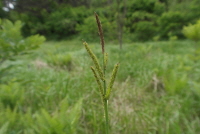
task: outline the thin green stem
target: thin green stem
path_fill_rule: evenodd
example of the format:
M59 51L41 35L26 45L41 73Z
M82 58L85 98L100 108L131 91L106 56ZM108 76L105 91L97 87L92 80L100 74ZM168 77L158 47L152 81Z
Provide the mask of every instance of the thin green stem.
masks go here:
M104 107L105 121L105 128L106 134L109 134L109 124L108 109L108 101L105 97L104 99ZM105 77L106 67L104 66L106 66L104 60L105 60L105 56L103 52L103 73L105 79ZM104 87L104 97L106 94L106 80L104 79L103 83Z
M103 74L104 78L103 82L104 88L104 96L106 93L106 85L105 74L106 70L105 65L104 59L105 61L105 55L103 53Z
M105 119L105 128L106 134L109 134L109 123L108 110L108 100L106 99L104 99L104 105Z

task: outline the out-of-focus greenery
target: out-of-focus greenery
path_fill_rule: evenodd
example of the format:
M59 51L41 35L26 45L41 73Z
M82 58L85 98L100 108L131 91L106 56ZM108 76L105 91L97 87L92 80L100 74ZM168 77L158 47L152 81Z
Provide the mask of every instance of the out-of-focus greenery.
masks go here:
M70 39L74 37L78 37L85 40L89 40L93 41L97 40L95 31L93 25L95 25L95 20L90 16L95 12L99 13L101 20L106 23L103 24L105 36L109 40L117 40L120 30L118 25L123 23L123 32L125 33L123 37L126 41L145 41L155 39L155 37L160 40L167 39L174 37L180 39L184 38L182 31L183 26L196 22L200 15L200 9L199 11L200 4L200 0L160 0L134 0L130 1L126 0L121 1L117 0L101 1L86 0L74 1L63 1L55 0L41 1L37 0L33 1L28 1L18 0L13 2L15 3L15 9L10 9L8 12L0 11L0 15L8 18L13 21L20 20L24 23L23 28L23 35L27 36L34 34L41 34L47 37L47 39ZM4 3L0 7L6 6ZM2 14L6 13L6 15ZM124 15L124 17L120 17Z
M66 5L64 6L59 7L59 9L54 12L53 12L48 16L46 17L45 22L44 24L40 24L40 27L42 28L43 27L45 29L34 29L36 30L33 32L37 33L37 30L40 30L41 33L45 32L44 34L48 35L46 36L52 39L60 39L67 38L73 35L77 34L76 27L77 24L82 24L85 17L87 17L87 13L86 8L82 6L80 7L73 7Z
M172 36L178 36L179 38L183 38L182 32L181 30L185 23L186 25L188 21L189 22L187 17L185 17L185 15L180 12L176 11L178 12L169 12L163 13L161 17L158 19L159 29L159 34L162 38L166 38L166 39Z
M77 30L80 34L80 38L87 41L98 41L99 39L97 29L97 24L96 26L94 15L92 16L87 17L89 18L84 19L84 20L83 24L79 25L77 25ZM101 22L104 28L103 33L104 31L104 35L107 40L116 40L116 34L117 36L116 30L116 26L115 22L111 22L107 19L105 17L101 17Z
M165 11L164 4L155 0L134 0L136 1L128 2L127 9L127 13L126 17L127 17L126 27L129 28L129 31L132 35L133 33L133 40L142 41L143 39L143 41L151 39L157 34L158 30L157 22L156 21L159 17Z
M28 54L29 53L33 50L37 48L45 41L45 36L33 35L26 38L22 38L24 37L21 34L22 21L17 21L14 23L8 20L1 20L0 18L0 70L1 70L0 74L0 78L5 75L6 70L9 68L8 66L4 68L2 68L2 63L9 60L16 60L17 56L22 55Z
M0 32L0 62L2 62L6 60L14 59L16 57L14 56L25 54L29 52L31 50L33 50L39 47L45 40L46 39L42 36L37 35L31 36L25 39L22 37L21 32L22 23L21 21L17 21L14 23L8 20L0 20L0 27L1 25Z
M71 70L72 68L72 58L70 54L48 54L47 58L47 62L48 64L57 68L61 68Z
M189 26L185 26L183 29L183 34L188 38L195 41L199 41L200 39L200 20L198 20L196 24L192 25L190 24Z
M109 56L108 72L112 71L112 65L120 60L120 66L116 81L113 87L114 92L109 101L109 110L111 129L111 133L118 134L146 133L173 134L179 134L183 133L190 134L196 134L200 133L199 123L200 125L200 102L200 86L199 82L200 78L200 66L199 53L195 53L199 46L195 46L195 42L188 40L183 41L170 41L166 42L162 41L141 43L136 43L125 44L123 49L119 50L118 46L113 43L109 43L105 46ZM29 134L61 134L65 133L76 134L103 134L104 118L102 114L102 107L97 86L90 69L91 62L85 49L81 41L74 41L50 42L44 44L31 55L26 55L19 57L13 64L14 67L10 69L11 75L5 75L4 80L8 82L5 84L0 83L0 132L7 134L16 134L20 133ZM97 57L101 56L101 49L99 44L89 43ZM68 66L68 61L61 57L70 55L73 65L71 70L61 67ZM55 57L51 55L58 56L58 63L54 64ZM2 63L5 65L10 63L10 61Z
M3 0L0 0L0 18L3 18L8 17L6 11L3 10Z

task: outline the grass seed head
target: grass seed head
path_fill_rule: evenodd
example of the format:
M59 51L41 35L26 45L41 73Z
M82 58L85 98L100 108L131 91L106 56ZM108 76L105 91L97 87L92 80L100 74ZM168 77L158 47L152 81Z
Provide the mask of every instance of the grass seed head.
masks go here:
M98 32L100 37L100 40L102 48L102 52L104 55L104 49L105 43L104 39L102 26L98 16L96 12L95 14L94 12L96 20L98 28Z
M98 76L96 71L94 67L91 67L91 69L93 73L97 83L99 87L100 94L103 96L104 92L103 94L103 90L101 82L99 77Z
M89 45L85 42L83 43L87 51L91 58L94 63L96 69L102 81L104 81L103 71L102 70L96 56L95 55L89 47Z
M116 76L119 66L119 63L115 65L111 76L109 84L107 88L105 98L108 99L109 99L110 94L112 90L112 89Z

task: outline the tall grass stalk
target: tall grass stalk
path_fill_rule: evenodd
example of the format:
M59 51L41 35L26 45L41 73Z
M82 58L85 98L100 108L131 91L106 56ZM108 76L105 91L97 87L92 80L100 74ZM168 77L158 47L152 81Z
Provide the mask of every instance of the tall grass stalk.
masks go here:
M116 76L118 70L119 64L117 64L115 65L110 79L107 86L107 82L105 78L106 74L106 70L108 58L108 54L106 53L105 52L105 43L104 39L102 26L98 16L95 12L96 23L97 22L98 29L100 40L101 48L102 46L103 62L102 60L103 67L101 67L98 60L96 56L92 51L89 46L86 42L83 43L94 64L94 67L91 67L91 69L93 73L97 83L99 87L100 97L101 95L102 103L104 108L105 124L105 133L107 134L111 133L109 131L109 123L108 106L108 102Z

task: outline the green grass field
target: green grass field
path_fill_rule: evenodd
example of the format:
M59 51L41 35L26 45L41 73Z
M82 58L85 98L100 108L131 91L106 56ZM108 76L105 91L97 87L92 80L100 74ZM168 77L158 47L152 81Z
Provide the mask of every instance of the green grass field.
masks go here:
M103 134L104 120L103 109L97 85L90 68L92 62L85 49L81 41L63 41L61 42L47 42L30 55L19 57L17 61L8 61L3 64L1 68L5 68L11 65L12 67L8 73L2 79L2 84L0 84L0 134L98 134ZM110 128L112 134L200 134L200 128L200 47L192 41L164 41L162 42L132 43L123 45L123 49L119 51L119 46L114 43L107 43L105 47L109 55L107 72L111 72L115 63L120 63L120 67L109 103ZM99 58L101 58L101 44L88 42L92 49Z

